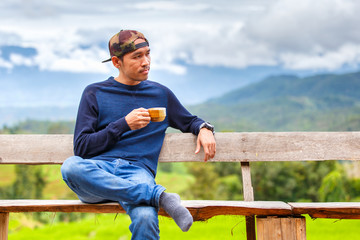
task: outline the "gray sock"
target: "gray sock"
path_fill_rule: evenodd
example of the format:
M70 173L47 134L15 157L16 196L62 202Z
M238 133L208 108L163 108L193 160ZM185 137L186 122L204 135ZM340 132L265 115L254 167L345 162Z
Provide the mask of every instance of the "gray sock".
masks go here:
M163 192L160 197L160 207L162 207L174 220L183 232L187 232L190 228L193 222L193 220L192 216L188 210L184 207L181 204L180 197L178 194L172 193L167 193Z

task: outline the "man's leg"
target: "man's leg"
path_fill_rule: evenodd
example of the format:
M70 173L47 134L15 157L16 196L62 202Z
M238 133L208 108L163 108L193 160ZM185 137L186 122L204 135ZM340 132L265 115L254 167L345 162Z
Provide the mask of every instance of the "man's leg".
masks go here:
M183 231L188 231L193 222L192 217L186 208L182 207L178 194L170 194L164 193L165 188L160 185L156 185L154 178L144 169L121 159L109 162L98 160L93 160L83 159L79 157L71 157L65 161L61 169L64 180L68 185L78 196L81 201L89 203L95 203L107 201L116 201L121 203L126 211L128 211L123 203L136 206L139 205L148 205L157 208L161 205L164 209L175 221ZM132 228L136 230L137 222L141 222L136 220L136 214L132 218L135 222ZM156 225L153 229L159 229ZM131 214L132 208L129 211L129 215ZM157 230L149 230L150 232ZM149 221L154 223L154 220Z
M78 196L80 200L89 203L94 203L106 201L122 201L129 202L136 205L144 204L158 207L160 195L166 189L163 187L155 184L153 177L151 183L134 181L134 176L139 175L141 180L142 171L149 175L147 171L126 161L120 159L110 162L99 160L94 160L84 159L75 156L67 159L62 165L61 170L64 180L68 185ZM140 175L136 173L140 171Z
M140 205L130 205L126 203L122 203L122 205L131 219L131 224L129 228L132 234L132 240L144 240L142 239L151 240L157 240L160 238L159 231L158 208L152 206Z
M159 233L158 206L149 206L144 204L138 205L133 204L128 202L120 202L120 203L130 217L132 222L129 228L132 234L132 240L157 240L160 238ZM156 185L154 177L150 173L144 169L137 166L132 167L137 171L134 171L130 174L125 173L128 171L122 168L118 168L116 174L120 174L128 180L134 183L141 184ZM156 200L159 201L159 199Z

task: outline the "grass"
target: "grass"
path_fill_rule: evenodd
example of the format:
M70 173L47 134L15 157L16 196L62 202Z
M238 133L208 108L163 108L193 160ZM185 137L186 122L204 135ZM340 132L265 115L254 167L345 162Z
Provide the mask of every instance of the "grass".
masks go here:
M68 223L61 222L57 223L42 225L37 224L32 220L30 216L23 216L26 214L12 214L9 229L9 240L26 240L30 239L63 240L104 240L127 240L131 238L131 234L128 228L130 221L129 217L124 214L114 215L116 214L89 214L88 217L80 221ZM185 233L181 231L171 219L164 217L160 217L160 235L161 239L181 240L185 239L190 240L209 240L246 239L245 220L243 216L217 216L205 222L195 222L190 231ZM359 235L360 224L359 220L312 219L307 216L307 240L349 240L358 239ZM49 219L53 217L53 214L48 214Z
M316 219L306 218L307 224L306 223L307 232L307 240L320 240L324 239L329 240L352 240L359 239L360 233L360 220L348 220L326 219Z
M129 217L124 214L114 215L116 214L90 214L87 218L77 222L67 223L62 222L40 226L31 221L31 216L24 217L24 214L12 214L9 229L9 240L26 240L30 239L63 240L80 240L85 239L96 240L94 239L103 240L120 240L118 239L126 240L131 238L131 234L128 228L130 221ZM159 217L160 233L161 239L181 240L186 239L208 240L211 239L245 239L245 219L241 216L221 216L211 219L206 222L195 222L190 231L185 233L181 231L171 219L164 217ZM53 217L50 213L49 218Z

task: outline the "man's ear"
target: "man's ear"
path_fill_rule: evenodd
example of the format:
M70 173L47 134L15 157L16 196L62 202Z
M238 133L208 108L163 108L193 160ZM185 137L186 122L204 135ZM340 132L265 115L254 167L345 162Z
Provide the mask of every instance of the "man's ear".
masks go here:
M119 68L120 67L122 62L121 61L118 57L114 56L111 58L111 59L114 66L114 68L115 66L118 70Z

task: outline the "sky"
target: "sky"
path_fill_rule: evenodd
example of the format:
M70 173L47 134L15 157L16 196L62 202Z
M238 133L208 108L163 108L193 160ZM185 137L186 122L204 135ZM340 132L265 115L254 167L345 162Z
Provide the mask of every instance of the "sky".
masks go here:
M102 64L100 60L108 58L107 41L112 35L121 29L137 29L144 33L149 40L152 52L152 68L168 71L175 74L186 74L187 68L181 63L204 66L223 66L233 68L245 68L249 66L281 66L287 69L302 70L334 70L347 66L358 66L360 59L360 32L357 27L360 19L360 2L355 0L266 0L237 0L219 1L215 0L197 1L192 0L174 1L153 1L135 0L131 1L59 0L54 1L36 0L1 0L0 5L0 46L17 46L36 49L36 53L26 58L14 53L6 58L0 51L0 67L10 71L17 66L37 66L40 70L92 73L113 73L112 64Z
M360 32L357 27L360 20L360 1L356 0L202 0L177 0L173 1L135 0L128 1L118 0L58 0L54 1L42 0L0 0L0 125L7 121L13 122L19 119L30 118L42 115L38 112L34 112L30 115L25 115L24 107L77 107L83 88L93 82L104 80L111 75L116 76L118 73L111 63L100 63L109 57L107 45L110 38L121 29L134 29L143 32L150 43L152 61L149 78L164 84L172 89L183 104L196 104L272 75L281 74L300 74L335 73L360 70ZM76 114L76 110L68 114L73 118ZM17 111L16 107L23 108Z

